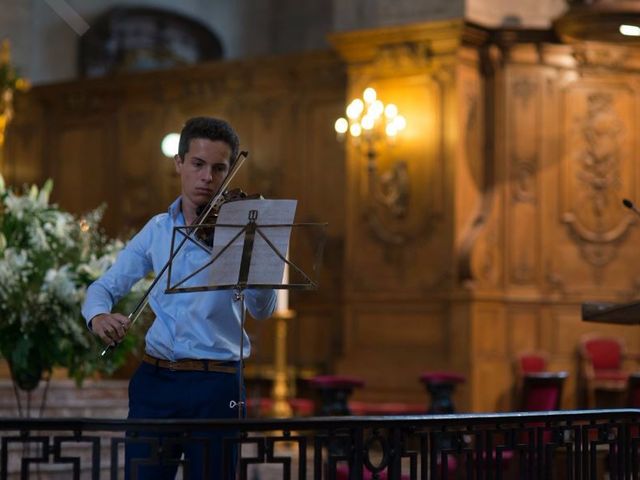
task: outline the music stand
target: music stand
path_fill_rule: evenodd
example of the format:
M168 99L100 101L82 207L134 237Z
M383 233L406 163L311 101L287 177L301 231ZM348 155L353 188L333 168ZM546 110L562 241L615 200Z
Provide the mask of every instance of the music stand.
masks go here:
M586 302L581 305L582 321L632 325L640 323L640 302L635 302L623 304L604 302Z
M324 229L327 223L294 223L296 200L244 200L224 204L220 210L217 223L194 226L177 226L173 229L166 293L171 294L220 290L235 290L235 300L241 302L239 382L237 403L238 419L242 418L243 409L242 394L244 383L243 361L244 351L244 330L246 318L246 311L244 290L249 289L263 289L312 290L317 288L318 282L287 257L287 253L293 229ZM172 263L175 259L174 249L177 235L184 237L208 254L208 259L184 277L172 283ZM324 230L320 236L315 236L314 260L312 269L317 275L324 245ZM213 244L209 246L193 235L193 231L202 228L214 228ZM285 264L289 266L292 279L302 277L302 281L283 283Z

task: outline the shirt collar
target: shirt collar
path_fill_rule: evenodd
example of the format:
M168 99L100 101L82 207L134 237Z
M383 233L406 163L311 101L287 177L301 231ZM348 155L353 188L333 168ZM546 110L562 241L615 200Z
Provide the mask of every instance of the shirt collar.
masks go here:
M175 222L177 222L182 213L181 210L181 196L178 196L172 203L168 208L168 212L170 216L173 220Z

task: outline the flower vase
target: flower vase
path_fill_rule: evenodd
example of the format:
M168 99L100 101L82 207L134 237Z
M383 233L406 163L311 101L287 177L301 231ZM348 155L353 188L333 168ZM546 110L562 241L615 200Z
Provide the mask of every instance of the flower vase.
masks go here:
M27 366L18 368L11 362L9 362L9 368L10 368L13 381L19 389L26 392L30 392L34 390L38 387L44 371L44 367L37 361L31 361Z

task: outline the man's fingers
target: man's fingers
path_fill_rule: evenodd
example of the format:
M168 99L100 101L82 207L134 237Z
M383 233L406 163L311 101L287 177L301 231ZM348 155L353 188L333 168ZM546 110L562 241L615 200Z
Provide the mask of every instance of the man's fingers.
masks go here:
M118 340L122 338L124 335L126 331L125 326L121 323L117 323L117 324L114 328L116 334L118 338Z
M119 314L118 314L114 316L117 321L122 325L125 330L125 331L129 328L130 324L131 323L129 318L123 315Z
M109 325L106 330L107 335L110 339L115 341L118 340L119 335L118 332L117 327L113 326L114 325Z
M99 333L98 334L98 335L103 342L104 344L109 345L113 344L113 340L110 337L107 332L103 330Z
M115 314L111 315L102 315L95 318L93 323L95 332L102 340L106 344L111 345L115 345L123 339L130 324L129 319L123 315L119 314Z
M115 346L118 342L120 340L117 335L117 334L112 331L114 330L108 331L110 330L106 330L103 336L101 337L103 342L108 345Z

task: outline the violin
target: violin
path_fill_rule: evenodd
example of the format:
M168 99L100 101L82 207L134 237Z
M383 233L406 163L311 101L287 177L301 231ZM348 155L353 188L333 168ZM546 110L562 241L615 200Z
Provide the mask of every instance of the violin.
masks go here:
M206 215L202 219L200 223L196 228L195 237L205 244L211 247L213 244L213 238L215 227L220 209L224 203L242 200L257 199L261 199L264 197L260 194L253 194L249 195L239 188L234 188L223 192L216 200L213 206ZM206 207L207 206L200 206L196 212L199 218Z

